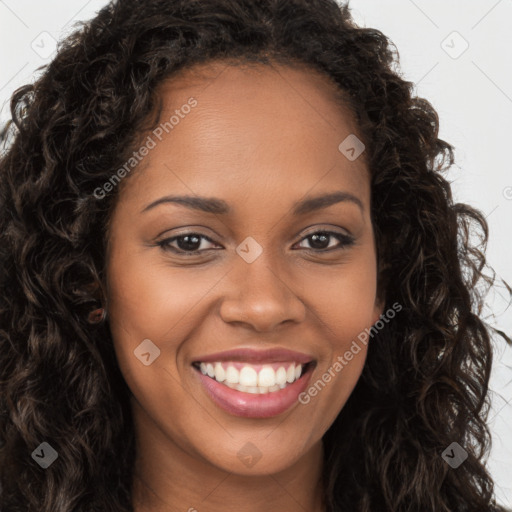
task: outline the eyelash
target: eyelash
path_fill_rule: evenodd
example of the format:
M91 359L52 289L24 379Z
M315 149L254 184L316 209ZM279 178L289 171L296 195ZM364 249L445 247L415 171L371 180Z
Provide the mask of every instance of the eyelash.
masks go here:
M323 253L345 249L353 245L356 240L351 236L336 232L330 231L320 230L309 234L301 239L299 243L315 235L321 234L336 238L341 242L338 247L327 249L305 249L309 252L318 253ZM167 252L169 250L180 255L194 256L210 249L197 250L193 251L185 251L171 246L170 243L178 239L183 237L195 235L200 239L204 239L214 244L216 243L208 237L195 232L187 232L176 236L159 241L156 245L157 245Z

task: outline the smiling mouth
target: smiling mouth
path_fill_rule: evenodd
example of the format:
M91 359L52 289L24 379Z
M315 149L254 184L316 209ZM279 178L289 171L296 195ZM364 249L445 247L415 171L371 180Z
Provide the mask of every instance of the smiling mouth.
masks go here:
M238 361L228 361L206 362L196 361L191 365L204 375L229 388L246 393L257 394L264 394L277 392L289 386L305 375L314 365L313 361L303 364L294 361L262 364L251 364Z

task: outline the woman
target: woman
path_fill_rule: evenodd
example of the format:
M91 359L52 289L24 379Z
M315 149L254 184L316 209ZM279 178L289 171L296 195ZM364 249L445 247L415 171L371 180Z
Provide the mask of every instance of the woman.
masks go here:
M443 172L453 163L452 146L438 138L438 116L428 101L410 96L412 86L391 69L396 57L380 31L356 27L347 8L332 1L211 0L207 1L115 1L66 40L38 83L17 90L12 101L13 126L3 132L10 145L1 162L2 331L0 510L89 511L239 510L378 511L494 511L493 483L482 462L490 437L486 426L487 392L492 356L490 330L477 313L485 295L475 285L494 281L482 272L487 226L481 213L467 205L454 204ZM471 233L484 234L483 249L470 244Z

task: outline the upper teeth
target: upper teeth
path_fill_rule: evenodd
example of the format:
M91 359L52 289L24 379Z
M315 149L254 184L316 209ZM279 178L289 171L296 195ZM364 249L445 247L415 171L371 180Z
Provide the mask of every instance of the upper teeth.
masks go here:
M203 374L232 387L237 384L248 388L263 387L269 391L284 388L287 383L291 383L298 379L302 373L303 365L296 363L284 363L275 368L269 365L258 365L259 371L253 366L245 363L239 364L215 362L211 363L206 363L200 362L200 369ZM260 389L252 392L265 392L265 389Z

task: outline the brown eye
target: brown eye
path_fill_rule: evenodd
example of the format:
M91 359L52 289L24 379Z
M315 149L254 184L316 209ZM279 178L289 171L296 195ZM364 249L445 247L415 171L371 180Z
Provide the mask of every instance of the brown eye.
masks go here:
M340 233L328 231L318 231L309 235L302 239L302 241L306 240L310 241L310 249L316 252L326 252L332 250L342 249L354 244L354 237ZM340 242L333 247L330 242L334 238Z
M187 233L165 239L156 244L166 250L170 250L179 254L194 254L202 252L210 248L201 248L202 240L205 240L213 244L215 243L209 238L198 233ZM176 241L176 246L170 245Z
M216 244L208 237L198 233L190 232L161 240L156 244L166 251L171 251L177 254L188 255L196 255L212 249L212 247L204 247L203 240L217 246L216 248L221 247ZM332 250L344 249L354 244L354 238L345 234L329 231L318 231L303 238L301 242L305 240L309 241L310 247L305 249L315 252L329 252ZM333 240L338 240L338 243L331 244Z

